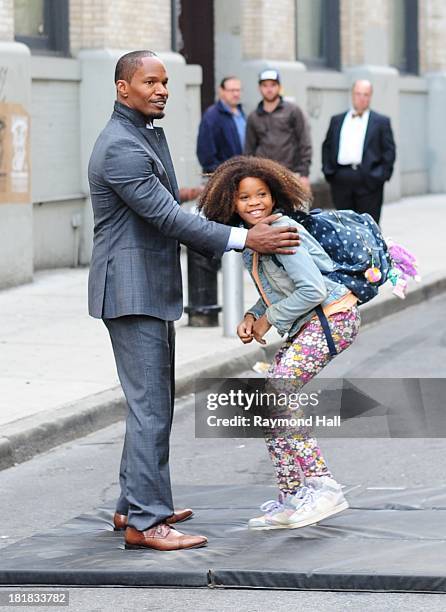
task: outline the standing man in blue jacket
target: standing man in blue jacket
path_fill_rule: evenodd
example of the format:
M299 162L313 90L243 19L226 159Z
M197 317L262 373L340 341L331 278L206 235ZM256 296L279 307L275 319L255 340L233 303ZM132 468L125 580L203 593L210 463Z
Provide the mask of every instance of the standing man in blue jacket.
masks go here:
M204 173L212 173L221 163L234 156L242 154L244 149L246 125L246 118L240 103L241 93L241 81L232 75L222 79L219 89L219 100L205 111L199 129L197 144L197 155Z

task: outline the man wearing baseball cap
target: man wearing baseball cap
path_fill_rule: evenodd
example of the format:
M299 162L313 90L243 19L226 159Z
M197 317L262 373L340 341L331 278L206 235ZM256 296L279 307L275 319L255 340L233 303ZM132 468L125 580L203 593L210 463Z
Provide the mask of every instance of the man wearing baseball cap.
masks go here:
M279 71L273 69L265 69L259 75L259 88L262 98L256 110L248 116L245 146L245 154L268 158L278 162L300 175L303 183L309 188L309 172L311 163L312 149L308 122L302 110L296 105L284 100L280 94L281 87Z

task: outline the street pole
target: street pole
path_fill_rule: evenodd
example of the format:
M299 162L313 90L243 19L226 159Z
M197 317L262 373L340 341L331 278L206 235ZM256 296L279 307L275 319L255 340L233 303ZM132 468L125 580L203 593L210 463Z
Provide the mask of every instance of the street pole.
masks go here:
M217 274L219 266L219 260L215 259L211 260L188 248L187 252L188 282L188 305L183 309L188 315L188 325L192 327L214 327L218 326L218 315L222 308L218 304L217 294L218 292L217 283Z
M232 337L236 336L236 329L243 317L244 313L243 269L242 254L235 251L228 251L223 256L222 260L223 282L223 332L225 337Z
M195 327L217 327L219 324L219 313L222 309L218 304L218 291L217 274L220 267L220 259L216 258L210 259L190 249L187 249L188 287L188 305L183 309L188 315L188 326ZM195 205L190 208L191 214L199 214Z

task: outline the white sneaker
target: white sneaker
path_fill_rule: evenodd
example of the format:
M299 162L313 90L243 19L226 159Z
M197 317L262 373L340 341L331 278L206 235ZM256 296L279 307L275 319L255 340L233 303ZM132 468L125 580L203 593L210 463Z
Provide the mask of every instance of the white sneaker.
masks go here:
M342 486L333 478L329 476L315 476L311 477L306 477L305 482L306 486L312 487L316 490L324 490L332 492L334 490L338 491L342 491Z
M275 515L282 512L284 508L284 503L285 499L283 494L280 493L278 499L279 500L270 500L266 502L260 506L260 510L265 514L259 517L253 518L249 520L248 525L249 529L270 529L275 527L269 527L269 519Z
M248 524L249 529L266 530L304 527L318 522L350 507L343 494L341 485L332 478L327 476L319 477L306 477L307 485L300 488L296 494L285 499L283 495L279 494L279 500L270 500L260 507L265 514L260 517L251 519Z
M260 508L267 511L264 516L249 521L249 526L251 529L266 530L289 528L290 517L295 513L297 505L303 503L309 495L314 495L314 490L309 487L305 486L300 488L298 492L294 495L286 498L281 494L279 497L279 502L267 502ZM268 503L272 505L267 509Z
M311 486L301 488L306 490L288 499L285 506L285 511L288 516L287 528L299 528L313 524L336 514L350 507L343 494L341 485L332 478L327 476L307 478L307 483ZM290 508L294 508L294 512L289 514Z
M309 476L305 477L305 484L317 490L318 489L322 488L324 484L326 478L328 478L331 480L335 480L326 476L319 476L307 477Z

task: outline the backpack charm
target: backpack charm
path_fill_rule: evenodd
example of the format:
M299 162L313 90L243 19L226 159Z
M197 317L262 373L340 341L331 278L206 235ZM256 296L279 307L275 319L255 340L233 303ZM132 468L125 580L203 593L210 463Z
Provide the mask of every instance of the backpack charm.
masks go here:
M375 261L374 259L373 252L371 252L371 266L364 271L364 275L368 282L372 284L377 283L381 280L382 276L381 270L375 265Z
M374 265L373 257L372 259L372 264L364 273L364 275L368 282L373 283L371 284L376 283L380 281L382 277L382 274L379 268Z
M396 283L392 292L395 296L401 298L399 299L404 299L406 298L407 288L407 284L408 286L407 280L402 277L399 277L396 282Z
M418 282L420 281L420 277L418 273L417 265L417 261L414 255L405 248L389 239L387 242L392 263L392 267L389 273L389 278L394 288L392 292L394 295L402 299L405 299L408 285L408 281L411 277Z
M389 280L393 286L396 286L398 280L401 275L401 272L396 268L392 267L389 272L388 277Z

